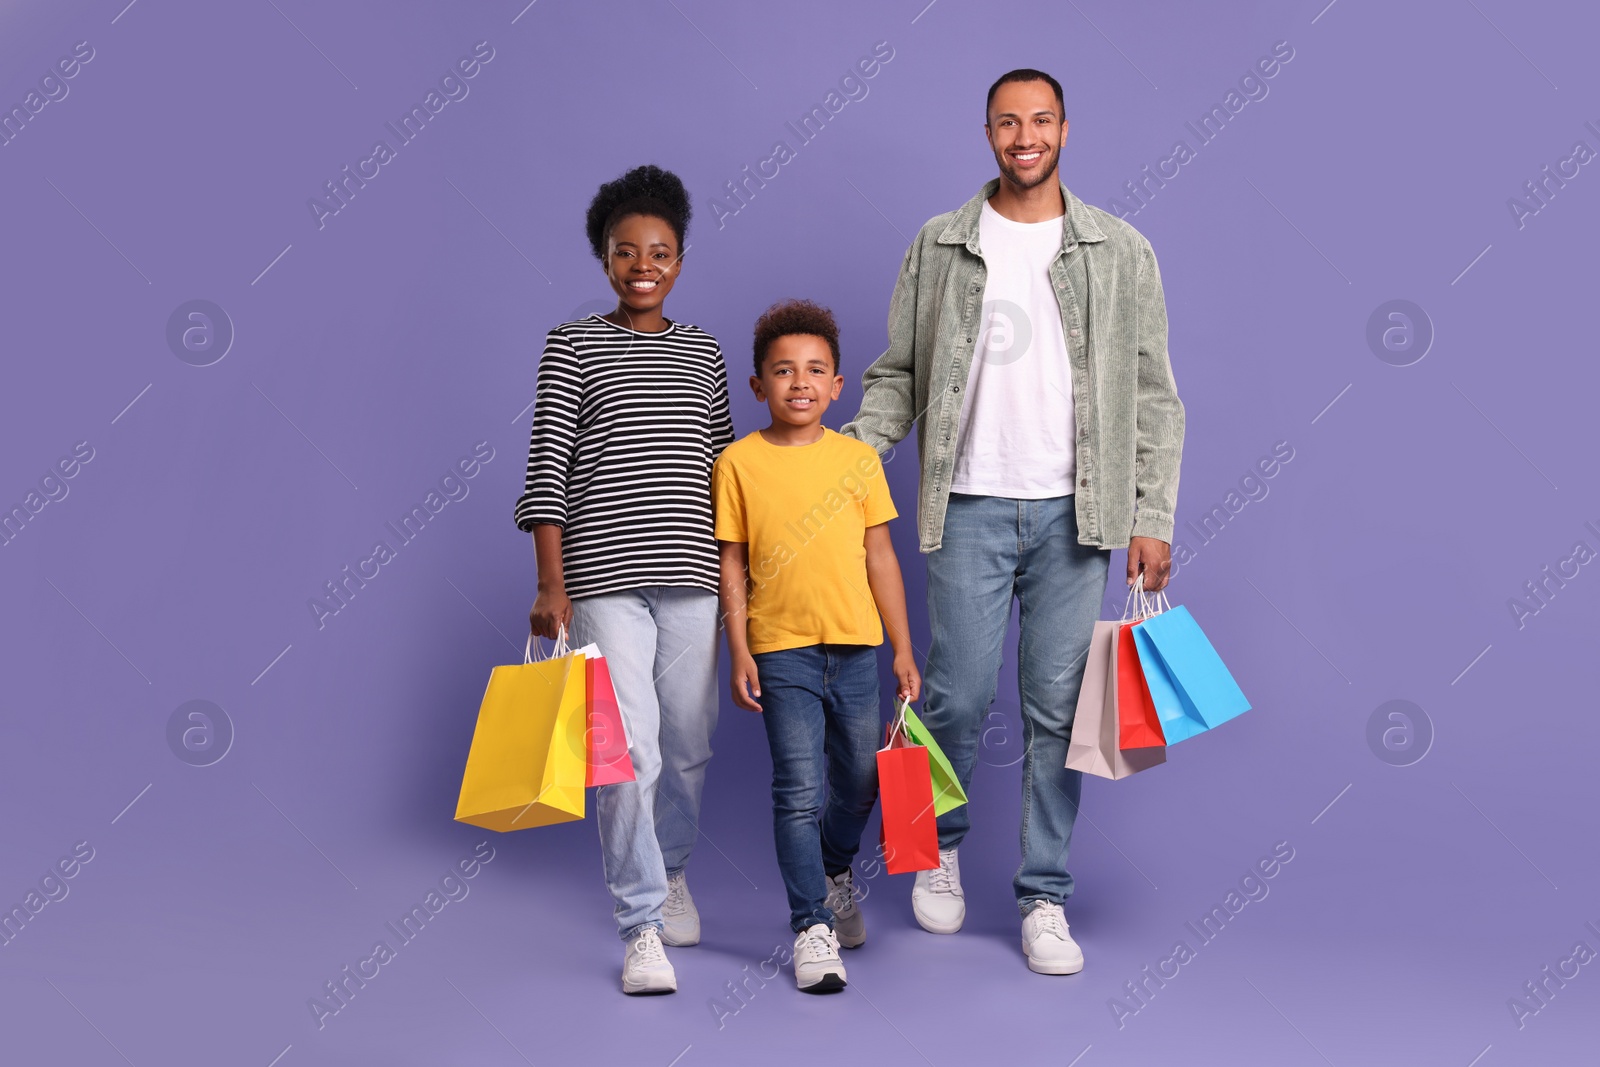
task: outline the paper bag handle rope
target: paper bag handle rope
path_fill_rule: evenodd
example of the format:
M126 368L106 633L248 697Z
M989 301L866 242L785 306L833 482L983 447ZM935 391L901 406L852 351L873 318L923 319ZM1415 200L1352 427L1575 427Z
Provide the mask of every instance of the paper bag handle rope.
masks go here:
M909 710L909 701L902 698L895 717L892 721L885 747L892 747L894 739L897 736L906 739L906 715Z
M1126 622L1136 622L1172 609L1164 590L1152 595L1144 591L1144 574L1142 570L1136 577L1135 582L1130 586L1121 621ZM1130 608L1134 614L1130 619Z
M567 633L563 622L558 628L558 635L553 643L552 650L549 656L544 656L542 642L539 647L541 661L556 658L570 654L567 638ZM533 663L534 636L531 630L525 643L524 664Z

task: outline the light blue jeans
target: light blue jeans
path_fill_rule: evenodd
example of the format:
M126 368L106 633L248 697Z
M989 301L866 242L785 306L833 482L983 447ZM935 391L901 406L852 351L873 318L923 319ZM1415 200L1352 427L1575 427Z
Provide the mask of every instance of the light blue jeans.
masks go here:
M622 939L631 939L643 925L661 927L668 875L685 867L697 837L702 790L718 713L716 674L719 611L717 594L697 587L653 586L573 600L572 647L596 643L606 660L629 741L629 752L636 780L597 788L596 816L602 847L605 876Z
M994 698L1013 598L1020 602L1018 672L1024 747L1022 787L1021 863L1013 880L1020 910L1039 899L1063 903L1074 888L1066 863L1081 790L1081 774L1064 766L1090 639L1107 582L1109 553L1079 544L1073 496L1034 500L950 494L941 547L928 555L928 601L932 640L926 668L924 722L950 760L964 789L970 785L985 715ZM938 818L940 848L956 848L971 826L967 804Z

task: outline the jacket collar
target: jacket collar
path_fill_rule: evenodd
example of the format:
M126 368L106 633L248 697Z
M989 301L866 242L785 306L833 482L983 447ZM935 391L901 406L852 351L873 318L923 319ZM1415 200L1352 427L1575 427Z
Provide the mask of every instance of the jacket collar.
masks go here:
M939 244L965 244L972 253L978 254L979 221L982 206L998 189L1001 179L995 178L986 183L976 195L957 210L951 221L937 239ZM1063 183L1059 185L1066 208L1066 219L1063 229L1063 250L1071 249L1079 242L1098 242L1105 239L1105 235L1093 218L1087 206L1070 192Z

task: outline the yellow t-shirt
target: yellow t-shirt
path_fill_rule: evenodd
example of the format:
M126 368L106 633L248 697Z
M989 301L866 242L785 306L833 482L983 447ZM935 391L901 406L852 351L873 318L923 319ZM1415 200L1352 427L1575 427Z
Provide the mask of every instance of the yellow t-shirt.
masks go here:
M726 447L713 468L716 539L747 544L751 583L747 635L752 654L827 643L877 645L883 642L881 622L868 584L864 542L865 530L897 516L876 450L867 444L826 429L821 440L804 446L777 446L755 432Z

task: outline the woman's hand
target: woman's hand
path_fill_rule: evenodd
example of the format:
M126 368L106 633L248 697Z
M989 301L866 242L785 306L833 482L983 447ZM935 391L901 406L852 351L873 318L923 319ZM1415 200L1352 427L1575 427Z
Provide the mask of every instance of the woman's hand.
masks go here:
M757 701L761 694L756 664L749 654L734 656L730 672L731 687L735 704L743 709L760 713L762 709Z
M572 605L563 588L540 589L530 613L530 626L532 634L542 638L557 639L561 627L565 627L570 635L572 615Z
M897 695L900 699L914 703L920 698L921 678L916 666L914 654L908 649L905 653L896 653L893 660L892 670L898 684Z

